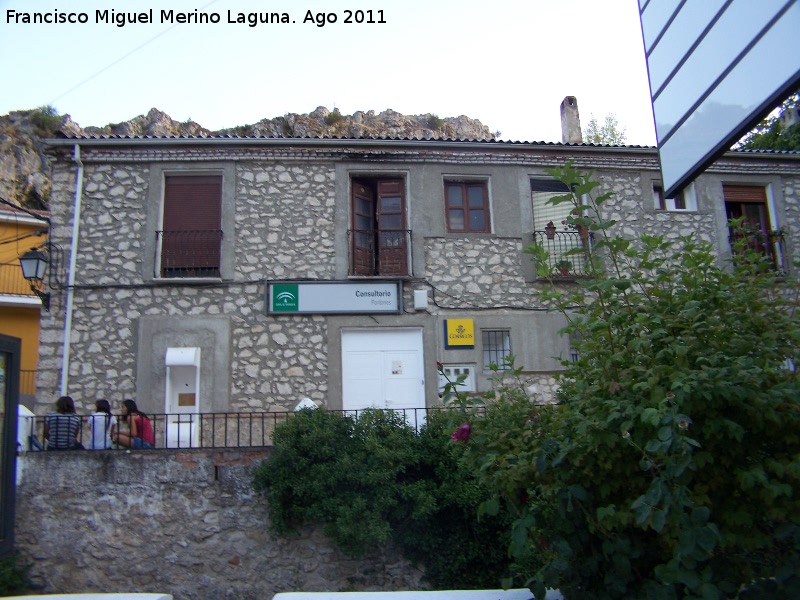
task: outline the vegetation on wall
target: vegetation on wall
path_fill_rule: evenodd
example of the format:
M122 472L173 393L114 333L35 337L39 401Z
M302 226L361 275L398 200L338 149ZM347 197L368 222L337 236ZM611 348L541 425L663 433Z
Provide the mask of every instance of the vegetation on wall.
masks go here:
M54 107L49 106L42 106L32 111L30 115L30 122L34 125L36 133L41 137L51 137L57 131L61 124L62 118Z
M506 514L477 520L477 508L488 496L473 474L458 467L462 447L449 437L452 430L451 414L432 412L418 434L395 412L367 409L355 417L318 409L304 409L276 428L273 454L255 471L255 488L268 493L271 524L275 534L288 535L303 524L323 524L323 530L345 554L360 557L381 544L394 543L406 558L423 564L428 584L437 589L495 588L509 575L507 548L510 520Z

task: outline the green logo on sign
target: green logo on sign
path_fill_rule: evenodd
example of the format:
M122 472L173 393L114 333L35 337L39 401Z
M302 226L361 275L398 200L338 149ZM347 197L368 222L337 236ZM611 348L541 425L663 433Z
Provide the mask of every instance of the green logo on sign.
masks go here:
M272 312L297 312L299 309L299 293L297 284L272 284Z

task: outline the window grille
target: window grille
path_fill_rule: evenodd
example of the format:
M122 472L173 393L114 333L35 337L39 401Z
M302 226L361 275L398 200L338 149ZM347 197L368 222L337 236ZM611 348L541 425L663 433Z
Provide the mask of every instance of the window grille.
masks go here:
M484 369L489 369L489 365L493 364L497 366L499 370L508 370L510 367L503 359L511 354L510 333L508 330L482 330L483 361Z

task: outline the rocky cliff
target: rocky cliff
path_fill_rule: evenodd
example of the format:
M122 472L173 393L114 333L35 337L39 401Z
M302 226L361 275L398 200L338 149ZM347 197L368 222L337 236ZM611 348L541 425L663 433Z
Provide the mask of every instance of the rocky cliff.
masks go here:
M242 137L269 137L289 138L294 137L393 138L445 138L479 140L495 139L496 135L479 121L465 116L441 118L434 114L406 116L390 109L377 114L373 111L358 111L351 115L343 115L336 109L331 111L322 106L307 114L290 113L280 117L260 120L256 123L217 131L210 130L193 121L178 122L155 108L128 121L99 127L89 126L83 128L72 120L69 115L58 115L51 109L46 107L27 111L15 111L0 117L0 198L31 209L46 210L50 191L50 171L42 140L59 135L168 136L187 136L202 137L226 135Z

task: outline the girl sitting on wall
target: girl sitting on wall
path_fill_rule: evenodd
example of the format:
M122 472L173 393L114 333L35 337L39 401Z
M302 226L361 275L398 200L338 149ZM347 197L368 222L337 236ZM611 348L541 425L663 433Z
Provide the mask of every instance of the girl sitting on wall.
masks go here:
M67 450L84 448L79 439L81 431L82 419L76 413L73 400L70 396L62 396L55 402L55 411L48 414L44 420L44 435L47 450Z
M108 449L112 448L112 436L116 430L117 426L117 419L111 414L109 401L102 399L95 402L96 411L87 418L91 432L89 444L89 449Z
M135 401L128 399L123 401L121 409L121 422L127 423L129 428L129 433L123 433L115 430L112 435L112 441L124 447L137 449L142 448L153 448L155 444L155 440L154 431L148 417L142 412L138 408Z

